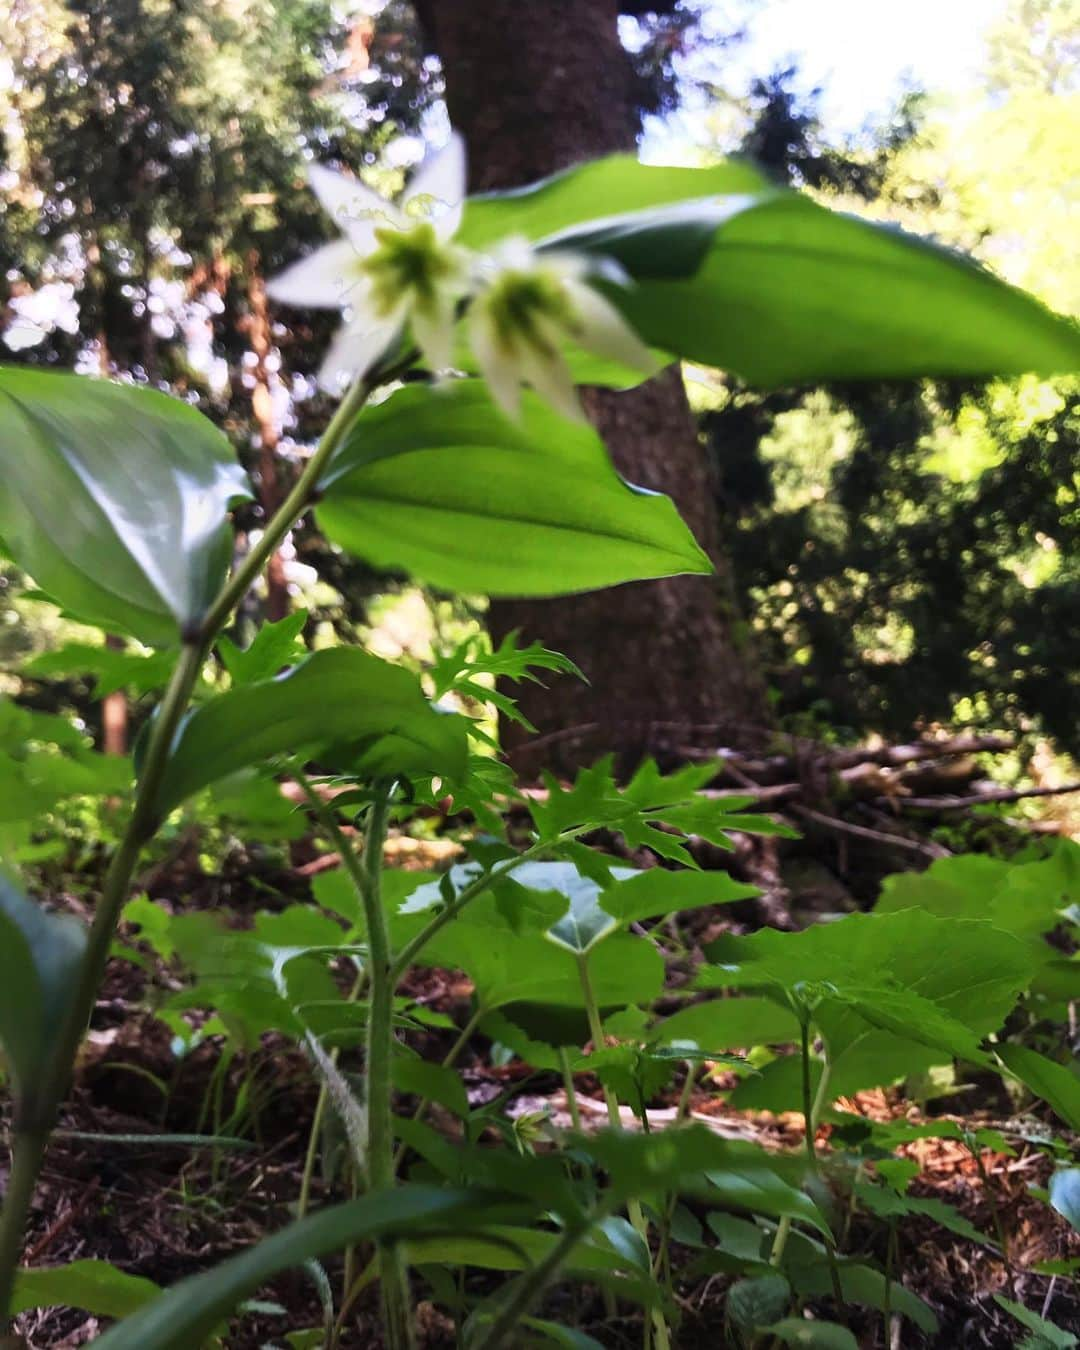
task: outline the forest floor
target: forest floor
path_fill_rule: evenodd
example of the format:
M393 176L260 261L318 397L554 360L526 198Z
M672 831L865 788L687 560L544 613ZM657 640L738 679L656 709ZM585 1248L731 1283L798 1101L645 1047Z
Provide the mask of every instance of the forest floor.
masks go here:
M75 1087L48 1155L31 1219L26 1263L36 1268L96 1256L167 1286L280 1228L294 1214L317 1092L309 1063L295 1045L272 1036L220 1075L221 1040L209 1038L181 1060L174 1055L170 1031L152 1012L162 989L176 988L176 974L152 960L143 967L114 959L79 1063ZM984 1152L981 1171L967 1149L952 1139L922 1139L903 1149L921 1167L911 1193L945 1200L981 1231L1009 1233L1008 1260L921 1217L903 1221L897 1262L903 1282L937 1312L942 1330L932 1340L896 1318L887 1348L882 1314L853 1306L847 1313L862 1350L960 1350L1017 1346L1025 1334L994 1303L1001 1293L1080 1333L1080 1296L1075 1280L1035 1274L1034 1263L1080 1257L1080 1237L1028 1188L1046 1185L1050 1163L1012 1127L1008 1100L989 1083L938 1103L968 1130L991 1125L1011 1139L1014 1157ZM459 1062L472 1106L506 1092L511 1115L543 1110L555 1129L570 1124L560 1075L533 1071L516 1062L492 1067L485 1038L476 1036ZM260 1293L259 1308L232 1325L228 1350L286 1347L288 1331L320 1324L319 1291L304 1272L293 1272ZM803 1117L734 1111L723 1101L724 1075L703 1074L690 1102L692 1114L718 1130L780 1149L800 1147ZM683 1283L678 1350L715 1350L724 1343L724 1276ZM572 1296L574 1324L612 1348L641 1345L640 1313L629 1307L613 1321L595 1290L553 1296L546 1314L558 1322L561 1300ZM30 1350L84 1346L100 1331L99 1320L68 1308L24 1313L19 1326ZM230 882L230 922L244 928L256 908L273 907L272 889L292 901L304 898L308 879L323 863L302 856L299 866L249 888ZM470 984L454 972L415 971L409 994L462 1025L469 1015ZM206 1132L214 1100L226 1122L235 1103L247 1101L223 1132L245 1135L252 1146L210 1149L142 1141L142 1136ZM164 874L153 878L155 899L211 904L221 895L221 878ZM872 1091L840 1105L870 1119L920 1118L920 1108L894 1091ZM886 1263L887 1229L882 1222L856 1215L843 1248ZM455 1343L452 1324L430 1304L419 1304L421 1350L451 1350ZM342 1342L344 1350L375 1350L379 1343L373 1299L366 1299ZM753 916L729 906L704 915L698 941L731 925L744 932ZM597 1081L580 1074L575 1081L584 1119L602 1123L602 1094ZM811 911L825 875L837 881L837 868L804 860L794 873L811 878L804 896ZM431 1061L443 1058L454 1033L432 1029L412 1045ZM659 1129L673 1113L678 1083L670 1097L652 1102L650 1121ZM827 1124L817 1139L823 1161L830 1152ZM332 1193L316 1176L314 1202ZM861 861L849 855L844 861L857 872ZM341 1266L327 1268L336 1283Z

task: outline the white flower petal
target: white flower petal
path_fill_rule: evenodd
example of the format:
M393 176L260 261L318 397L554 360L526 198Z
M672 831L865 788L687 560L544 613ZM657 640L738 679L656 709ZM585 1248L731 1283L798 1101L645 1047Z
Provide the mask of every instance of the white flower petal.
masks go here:
M499 343L490 321L480 308L475 308L470 312L468 321L470 346L480 372L496 404L511 418L517 419L520 414L520 376L516 362Z
M466 195L466 156L464 140L458 133L454 132L444 147L425 158L406 189L404 200L406 207L409 202L427 197L452 208L460 207Z
M349 303L349 291L357 282L357 255L349 239L340 239L324 245L308 256L293 264L266 283L267 295L275 301L299 307L340 309Z
M454 335L456 306L454 294L439 292L432 307L414 308L411 313L411 325L413 336L431 370L437 372L449 368L453 362Z
M441 243L446 243L455 235L460 227L464 215L465 205L463 200L456 204L448 206L435 216L432 222L437 238Z
M570 373L560 353L545 354L531 345L522 348L520 366L522 373L539 396L564 417L573 422L587 422Z
M611 360L617 361L648 374L654 374L661 368L661 364L614 305L590 286L582 282L566 281L566 290L581 319L581 331L577 338L578 344L584 349Z
M310 165L309 178L312 188L324 209L347 237L356 251L362 254L370 251L374 245L374 231L388 224L401 224L401 214L394 205L353 176L346 175L321 165Z
M353 320L340 328L331 343L318 373L319 384L325 391L339 396L349 384L366 373L397 337L400 326L394 321L373 322Z

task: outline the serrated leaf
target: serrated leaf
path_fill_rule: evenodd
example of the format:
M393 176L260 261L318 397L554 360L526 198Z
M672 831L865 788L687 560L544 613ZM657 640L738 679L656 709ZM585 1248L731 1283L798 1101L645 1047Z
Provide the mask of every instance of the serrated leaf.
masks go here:
M241 649L227 636L222 636L218 643L218 651L235 687L273 678L285 667L292 665L307 653L300 638L307 619L307 610L300 609L276 622L267 622L260 627L248 649Z
M150 645L175 645L182 631L197 626L221 586L231 557L230 503L251 495L247 479L226 438L192 406L150 390L66 374L0 367L0 534L14 558L54 600L84 619L110 630L130 633Z

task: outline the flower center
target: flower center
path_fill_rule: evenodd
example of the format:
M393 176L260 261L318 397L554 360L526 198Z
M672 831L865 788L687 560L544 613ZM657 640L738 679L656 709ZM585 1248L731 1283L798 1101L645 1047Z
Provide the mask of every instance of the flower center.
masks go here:
M508 270L500 274L490 287L485 297L485 305L499 341L512 351L520 342L551 354L556 350L559 336L573 334L580 319L558 276L542 269L527 271Z
M360 270L370 281L372 306L381 318L391 317L405 301L421 309L433 309L438 291L452 281L460 269L453 253L441 244L434 228L429 222L423 222L411 229L380 228L374 232L380 246L360 262Z

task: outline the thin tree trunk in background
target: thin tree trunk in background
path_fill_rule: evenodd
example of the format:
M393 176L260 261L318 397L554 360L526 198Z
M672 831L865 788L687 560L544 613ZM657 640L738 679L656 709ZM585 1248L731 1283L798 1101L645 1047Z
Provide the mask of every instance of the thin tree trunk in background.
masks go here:
M271 374L267 362L273 349L271 327L264 282L258 254L253 251L248 258L248 337L257 361L253 371L252 409L259 435L259 455L257 471L257 493L264 520L271 519L282 499L277 451L280 437L273 413ZM266 571L265 619L277 622L289 613L289 595L281 551L274 551Z
M678 757L676 746L758 745L770 720L764 690L736 611L729 570L719 548L716 513L707 464L677 368L630 392L588 391L585 404L622 474L633 483L669 494L717 566L717 578L688 577L641 583L565 600L492 602L489 625L496 640L515 627L574 658L589 678L589 686L562 677L547 690L521 685L513 691L542 735L537 740L513 725L503 726L502 737L519 772L530 776L544 766L567 772L613 749L626 766L651 753L667 760ZM451 121L468 140L471 192L516 187L592 157L635 148L636 116L631 99L628 61L618 38L618 0L419 0L418 12L444 68Z
M106 695L102 702L102 748L105 754L125 756L128 746L128 702L124 690L117 690ZM105 638L105 643L108 648L115 650L123 650L125 644L123 639L109 633Z

